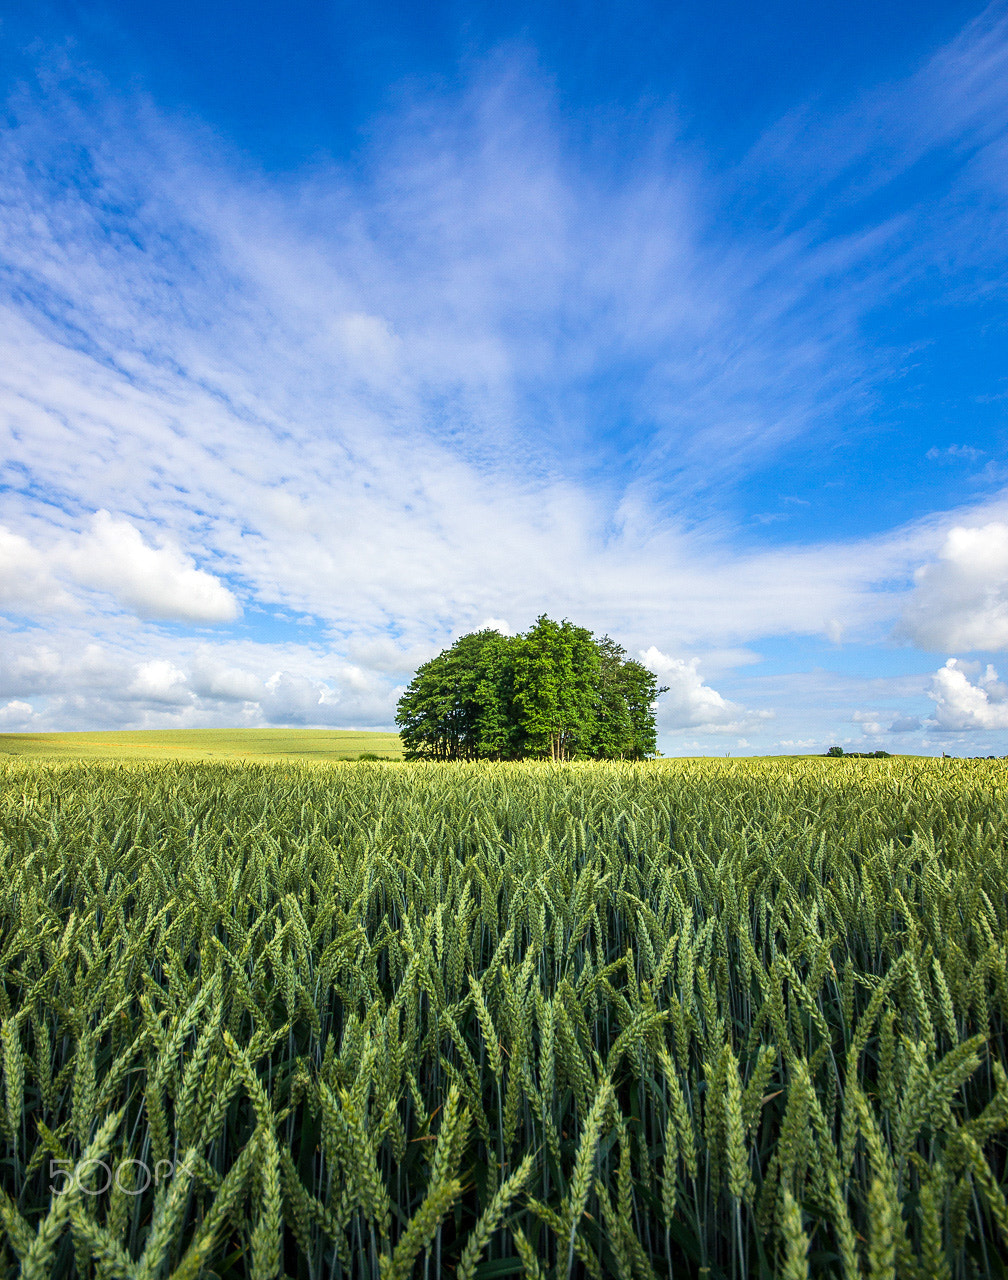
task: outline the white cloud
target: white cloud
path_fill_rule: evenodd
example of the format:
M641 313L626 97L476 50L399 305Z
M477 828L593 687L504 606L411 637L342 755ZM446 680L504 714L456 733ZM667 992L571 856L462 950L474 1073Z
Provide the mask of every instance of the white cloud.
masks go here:
M265 683L264 711L269 719L282 723L317 724L324 716L324 709L329 691L327 686L318 684L303 675L286 672L276 672Z
M751 649L737 647L731 648L706 649L696 657L708 676L717 675L758 664L763 660L760 654Z
M186 675L169 661L164 659L156 659L141 664L137 669L134 678L128 688L128 695L139 700L161 703L178 704L192 702L192 695L186 687Z
M392 725L400 685L395 674L347 662L319 645L199 639L138 630L95 645L77 625L62 634L49 627L44 636L13 635L0 648L0 699L31 700L36 715L32 726L51 730L126 727L150 728L195 725L284 725L387 728Z
M35 719L33 707L28 703L18 700L12 700L0 708L0 728L10 732L22 732L31 727Z
M1008 728L1008 688L1000 681L994 668L989 663L973 684L968 678L969 665L955 658L950 658L933 676L929 695L936 704L934 723L939 729L958 731L983 730L998 730Z
M411 675L422 663L434 656L440 647L429 643L405 647L388 637L355 638L347 645L347 652L350 659L373 673L392 676Z
M933 447L928 450L925 456L930 461L944 461L948 460L957 461L975 462L985 455L985 451L968 445L953 444L943 448Z
M0 695L10 692L29 694L55 686L64 672L62 655L54 648L46 644L35 645L25 651L9 642L7 655L0 658Z
M261 677L244 668L226 665L201 654L194 663L191 684L198 696L227 703L257 702L264 697L265 684Z
M884 731L878 712L870 711L856 711L852 717L853 721L861 725L862 731L867 737L879 737Z
M376 373L384 374L391 367L399 349L399 342L387 323L379 317L360 313L351 313L337 318L334 323L335 332L360 372L366 376L372 376Z
M660 684L669 686L658 702L658 722L661 732L690 728L711 732L736 733L769 718L768 712L753 713L730 701L704 682L698 671L699 658L684 660L665 654L653 646L639 652L642 664L658 676Z
M53 577L51 566L46 556L33 547L27 539L0 524L0 608L13 611L26 610L32 614L45 613L53 609L65 608L73 602Z
M196 567L192 560L170 543L155 548L148 545L137 528L125 519L115 519L107 510L99 510L92 518L90 529L74 543L58 553L58 561L75 581L85 587L106 592L139 616L146 619L174 619L192 622L225 622L234 620L240 612L238 602L232 593L212 575Z
M949 530L934 562L924 566L915 573L915 590L902 615L899 634L928 650L950 649L989 651L1008 649L1008 523L992 521L981 526L955 526Z
M217 623L235 620L241 610L235 597L216 577L199 568L170 541L159 547L148 546L139 530L127 520L113 518L107 510L98 510L83 533L70 533L42 548L34 545L26 538L0 525L0 606L36 614L84 607L79 588L109 594L118 604L143 619L161 619L200 623Z
M889 727L889 732L896 734L919 731L922 727L921 721L918 716L906 714L899 714L893 720Z

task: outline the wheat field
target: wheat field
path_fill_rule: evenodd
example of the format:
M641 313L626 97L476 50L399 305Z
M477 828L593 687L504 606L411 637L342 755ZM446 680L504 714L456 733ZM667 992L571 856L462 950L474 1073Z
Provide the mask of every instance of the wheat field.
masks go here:
M0 764L0 1008L3 1078L0 1112L0 1275L11 1277L432 1278L860 1277L959 1280L1008 1272L1008 926L1007 769L1001 761L668 761L642 765Z

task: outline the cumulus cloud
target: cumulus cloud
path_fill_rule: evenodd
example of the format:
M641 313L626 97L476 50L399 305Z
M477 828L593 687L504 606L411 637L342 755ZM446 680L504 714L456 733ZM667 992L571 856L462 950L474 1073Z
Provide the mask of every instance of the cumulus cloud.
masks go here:
M72 603L71 598L55 579L48 558L33 546L27 539L0 524L0 608L14 612L26 611L32 614L45 613L54 608L64 608Z
M225 664L201 654L194 663L191 679L191 685L197 696L227 703L258 702L265 695L265 684L262 678L251 671L243 668Z
M855 711L851 720L860 725L865 736L876 737L883 733L883 726L879 717L879 713L872 711Z
M240 611L237 599L216 577L196 567L193 561L168 541L158 547L148 546L139 530L125 519L116 519L107 510L99 510L92 518L90 529L74 544L57 553L57 560L79 585L108 593L138 616L147 619L175 619L193 622L220 623L234 620Z
M298 725L321 727L391 728L400 685L394 672L383 672L348 662L318 645L192 640L185 637L133 632L126 643L118 637L104 643L82 642L82 632L72 630L61 636L12 636L0 650L0 699L33 706L32 727L48 729L86 729L132 725L145 728L205 725Z
M263 710L269 719L282 723L305 724L316 724L328 720L327 711L336 702L328 686L311 680L305 676L284 671L275 673L265 682L265 695L263 699Z
M347 645L347 653L350 659L373 674L402 677L412 673L424 662L434 656L439 647L433 644L419 644L406 647L388 637L372 637L365 639L354 639Z
M933 675L929 696L936 704L933 724L940 729L958 731L1008 729L1008 686L1001 682L994 667L989 664L976 677L975 682L970 682L969 675L976 671L976 666L951 658Z
M20 700L13 700L0 707L0 729L7 731L22 732L33 726L33 721L36 719L32 705Z
M894 718L889 727L889 733L899 734L918 731L922 728L921 720L918 716L906 714L900 714Z
M936 560L916 570L914 592L903 613L898 633L923 648L933 650L951 649L988 651L1008 649L1008 523L993 521L980 526L955 526L949 530Z
M42 547L0 525L0 606L35 614L83 607L79 588L108 594L121 607L143 619L175 620L196 623L218 623L232 621L241 613L237 598L215 576L201 569L168 540L159 546L150 546L132 523L99 509L82 533L70 533Z
M31 694L53 688L58 682L65 669L62 655L51 645L43 643L33 644L24 648L15 641L8 641L7 654L0 654L0 695L16 693Z
M682 659L668 655L653 646L639 652L642 664L658 676L660 684L669 686L658 702L658 723L662 731L692 728L708 732L735 733L769 718L768 712L749 713L744 707L727 700L717 691L705 683L699 672L699 658Z
M144 701L171 704L184 704L192 701L192 694L188 689L185 674L170 661L163 659L157 659L140 664L127 690L128 696Z

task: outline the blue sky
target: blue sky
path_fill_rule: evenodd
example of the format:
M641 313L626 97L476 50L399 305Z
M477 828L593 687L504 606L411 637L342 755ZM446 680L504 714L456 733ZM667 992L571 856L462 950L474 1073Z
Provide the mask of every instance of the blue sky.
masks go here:
M665 754L870 749L979 755L1008 753L1008 466L1008 7L942 3L827 6L347 5L300 4L32 4L0 24L4 124L0 152L0 729L19 730L289 723L383 727L417 663L482 624L522 631L543 611L610 633L661 675L660 744Z

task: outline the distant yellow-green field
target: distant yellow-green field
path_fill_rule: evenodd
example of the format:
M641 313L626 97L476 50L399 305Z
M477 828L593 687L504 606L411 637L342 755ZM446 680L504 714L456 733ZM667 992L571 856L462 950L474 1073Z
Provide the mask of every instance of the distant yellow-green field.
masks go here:
M277 728L257 729L248 728L23 734L0 734L0 757L47 760L246 760L255 761L310 760L328 761L355 760L366 754L401 759L403 750L398 734L387 732Z

